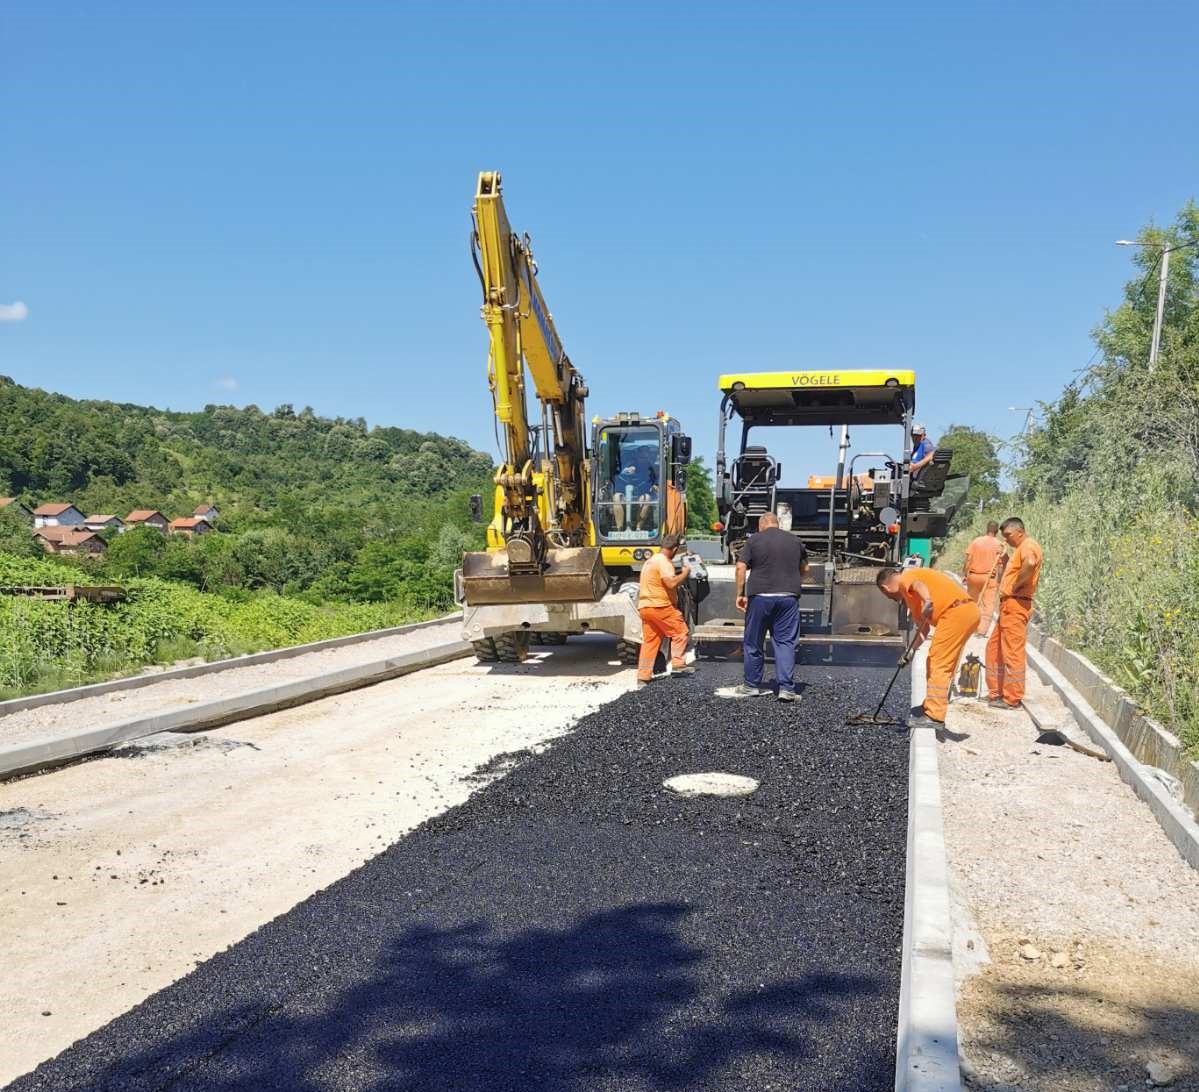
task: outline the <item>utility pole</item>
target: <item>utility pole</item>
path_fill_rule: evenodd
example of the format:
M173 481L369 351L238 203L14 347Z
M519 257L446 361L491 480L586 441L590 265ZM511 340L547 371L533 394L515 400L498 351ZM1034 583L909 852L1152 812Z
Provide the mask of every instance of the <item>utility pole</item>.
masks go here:
M1169 260L1171 253L1199 244L1199 237L1176 245L1170 246L1150 241L1117 240L1117 245L1126 246L1140 246L1160 249L1161 253L1161 266L1159 278L1158 296L1148 364L1148 370L1153 371L1159 355L1168 281Z
M1151 372L1156 364L1159 352L1168 280L1169 261L1172 248L1166 247L1162 249L1157 305L1152 336L1148 367Z

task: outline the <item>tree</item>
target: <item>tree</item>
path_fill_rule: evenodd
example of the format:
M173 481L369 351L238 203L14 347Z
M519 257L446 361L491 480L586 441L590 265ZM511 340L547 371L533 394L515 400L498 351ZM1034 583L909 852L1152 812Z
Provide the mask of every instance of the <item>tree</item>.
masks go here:
M938 446L953 451L949 472L954 475L970 475L970 484L962 508L968 510L993 503L1000 496L999 477L1001 467L995 440L987 434L970 426L953 424L947 429L938 442Z
M717 519L717 511L711 478L711 473L706 466L702 456L695 456L688 467L687 482L687 500L688 506L687 529L702 532L710 532L712 523Z
M167 548L166 540L160 532L151 527L142 525L134 527L117 537L109 546L104 563L106 569L118 576L147 576L156 574L158 565Z
M42 556L44 549L33 535L31 526L24 516L14 509L15 505L0 509L0 552L26 557Z

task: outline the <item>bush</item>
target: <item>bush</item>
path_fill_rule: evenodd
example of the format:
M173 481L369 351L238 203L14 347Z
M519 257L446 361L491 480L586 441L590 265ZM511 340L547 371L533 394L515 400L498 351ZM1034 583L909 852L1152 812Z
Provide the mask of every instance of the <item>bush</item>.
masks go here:
M0 598L0 692L7 695L80 683L178 655L201 654L210 659L319 640L402 624L430 614L409 600L370 604L316 605L266 592L229 597L207 594L190 587L155 578L128 579L129 601L108 607L9 597ZM0 554L0 584L64 583L62 566L54 562Z

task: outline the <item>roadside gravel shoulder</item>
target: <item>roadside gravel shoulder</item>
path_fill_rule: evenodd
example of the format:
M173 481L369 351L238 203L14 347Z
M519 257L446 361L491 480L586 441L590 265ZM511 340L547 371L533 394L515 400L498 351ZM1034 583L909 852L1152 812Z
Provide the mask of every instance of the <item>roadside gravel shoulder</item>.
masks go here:
M972 1088L1034 1092L1103 1092L1144 1087L1155 1075L1174 1089L1199 1089L1199 874L1185 864L1143 803L1122 783L1114 766L1061 747L1036 743L1037 732L1027 714L996 711L976 702L959 701L951 709L949 727L970 737L940 748L947 850L958 902L955 958L959 971L959 1020L965 1073ZM1029 674L1029 696L1055 717L1071 717L1054 693Z
M459 640L462 624L456 619L441 625L429 626L406 633L246 667L232 667L210 675L166 680L136 689L120 690L58 705L47 705L19 711L0 717L0 746L61 735L80 728L93 728L116 722L254 691L269 686L310 677Z

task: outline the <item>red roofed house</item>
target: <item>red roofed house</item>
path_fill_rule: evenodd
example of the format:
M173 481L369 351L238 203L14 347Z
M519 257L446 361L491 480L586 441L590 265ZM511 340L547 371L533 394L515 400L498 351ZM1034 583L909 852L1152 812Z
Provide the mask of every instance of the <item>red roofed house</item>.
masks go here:
M219 512L215 505L209 504L204 504L196 508L193 513L193 517L203 520L209 524L210 528L213 528L219 518Z
M42 504L33 511L35 528L54 526L72 526L81 525L84 521L84 514L73 505L61 503Z
M156 510L136 510L129 513L125 519L126 529L130 529L137 526L149 526L165 534L168 528L168 521L162 513Z
M213 529L205 519L194 518L179 518L170 522L169 529L172 534L181 534L189 537L209 532Z
M31 511L23 504L15 498L9 497L0 497L0 512L7 509L14 511L28 522L32 522L34 517Z
M98 514L88 516L83 523L83 527L94 532L99 532L105 530L113 530L119 533L125 531L125 523L119 516L108 514Z
M107 548L103 540L94 532L74 526L44 526L35 530L34 534L47 552L57 554L73 554L96 555L103 554Z

